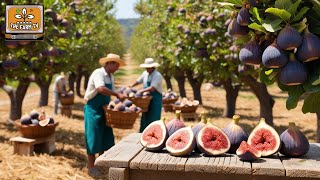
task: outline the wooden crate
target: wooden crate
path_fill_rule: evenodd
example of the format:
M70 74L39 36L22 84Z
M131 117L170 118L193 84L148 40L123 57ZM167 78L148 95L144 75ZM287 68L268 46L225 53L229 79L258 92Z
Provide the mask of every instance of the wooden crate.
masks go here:
M55 136L54 134L48 137L34 139L21 137L20 136L12 138L9 141L13 143L14 149L14 154L25 155L31 155L34 153L32 152L41 153L45 153L50 154L55 151L56 147L55 146Z

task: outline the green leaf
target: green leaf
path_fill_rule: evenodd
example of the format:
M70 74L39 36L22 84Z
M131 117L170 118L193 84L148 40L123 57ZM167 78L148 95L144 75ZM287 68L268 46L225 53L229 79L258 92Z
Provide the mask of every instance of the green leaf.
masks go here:
M265 10L265 12L269 13L278 17L279 17L285 21L288 22L289 18L290 20L291 15L290 13L283 9L273 8L269 8Z
M318 12L320 15L320 1L318 0L309 0L313 3L315 12Z
M260 78L260 81L266 84L267 85L272 85L276 80L276 78L275 77L278 72L276 70L272 69L262 68L259 74Z
M309 75L308 79L307 80L303 85L303 89L304 88L306 92L310 93L314 93L320 91L320 84L319 86L320 82L319 75L315 74L313 75Z
M280 24L281 24L283 20L281 19L276 19L272 21L269 19L265 19L267 20L264 20L262 25L267 31L271 32L275 32L283 28L281 26Z
M293 4L291 1L292 0L277 0L275 3L275 7L279 9L282 9L289 10L290 8Z
M50 7L51 7L51 6L54 2L56 0L44 0L43 2L45 10L46 9Z
M261 25L260 25L256 23L251 23L248 27L255 30L262 32L267 33L266 29Z
M320 90L319 92L310 94L304 101L303 107L302 108L302 112L305 113L316 113L320 112Z
M265 72L265 73L267 76L271 74L273 71L273 69L271 69L266 71Z
M308 26L306 24L307 20L305 17L301 22L294 24L291 25L292 27L296 29L300 32L301 32Z
M288 94L288 98L286 102L286 108L289 110L294 109L296 107L299 100L300 96L304 94L304 90L301 85L297 86L291 86L293 87L289 89Z
M318 79L311 84L314 86L316 86L320 84L320 76L319 79Z
M292 6L288 6L290 7L288 10L288 12L292 15L296 14L297 9L301 2L301 0L297 0Z
M300 20L306 13L306 11L307 13L310 8L307 7L303 7L299 12L297 15L296 14L292 20L292 22L295 22Z
M257 8L255 6L253 9L252 7L252 11L250 8L250 12L261 24L262 22L262 20L260 16Z

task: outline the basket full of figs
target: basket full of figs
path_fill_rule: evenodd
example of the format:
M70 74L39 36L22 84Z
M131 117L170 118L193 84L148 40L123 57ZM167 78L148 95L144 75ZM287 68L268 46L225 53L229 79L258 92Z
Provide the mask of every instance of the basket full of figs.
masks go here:
M149 92L139 93L136 89L127 87L128 88L120 88L120 93L122 93L128 97L128 99L132 101L136 106L141 108L141 112L147 112L149 107L150 101L151 103L152 98L151 94Z
M195 100L190 100L186 98L183 98L177 101L172 105L174 111L175 110L179 110L183 113L192 113L196 112L197 109L199 104L199 101Z

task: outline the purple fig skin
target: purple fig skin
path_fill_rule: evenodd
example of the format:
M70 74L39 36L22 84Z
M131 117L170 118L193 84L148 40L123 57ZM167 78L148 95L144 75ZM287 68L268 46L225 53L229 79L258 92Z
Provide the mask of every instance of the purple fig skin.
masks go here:
M231 153L236 153L236 151L239 147L242 141L247 141L248 137L248 135L238 124L238 123L240 116L234 114L232 122L228 124L226 128L223 129L224 131L227 135L230 141L231 145L230 149L226 152Z
M247 9L244 7L242 7L237 16L237 23L241 25L242 26L248 26L250 23L250 14L248 10L249 9Z
M243 154L237 156L243 161L254 161L259 159L259 157L258 157L251 152L249 151L248 151Z
M192 126L192 130L193 132L195 137L195 141L196 141L198 134L201 129L202 128L207 124L207 120L205 115L203 114L201 114L201 121L193 127ZM201 152L197 146L195 146L195 152L199 153Z
M249 33L250 29L246 26L241 26L239 23L238 25L237 21L235 17L230 23L228 26L228 33L230 36L239 37L245 35L247 35Z
M305 31L302 43L300 47L298 48L297 53L297 58L302 62L306 62L313 61L319 58L320 58L320 38L312 33L309 32L308 27Z
M302 84L307 80L307 70L304 64L303 64L299 62L294 59L295 60L290 60L287 65L282 68L279 74L279 81L283 84L290 86ZM295 55L291 54L291 58L294 58L294 56Z
M260 65L262 61L262 51L259 45L255 40L250 40L245 46L245 47L240 50L239 57L240 61L245 64L252 65Z
M182 120L180 120L180 117L181 111L176 111L176 118L173 119L167 123L166 122L166 127L168 131L170 137L175 131L176 131L182 128L186 127Z
M277 37L277 43L280 48L284 50L292 50L299 47L302 42L302 38L299 32L294 28L288 25L286 25L279 33Z
M280 49L276 43L277 42L273 42L272 44L267 47L264 51L262 55L262 62L265 67L272 68L280 68L284 66L288 63L288 58L284 52L284 51Z
M289 124L289 128L286 130L280 135L281 143L280 153L288 157L297 157L302 156L308 153L309 149L309 145L310 146L308 141L304 134L297 128L293 122L290 122Z

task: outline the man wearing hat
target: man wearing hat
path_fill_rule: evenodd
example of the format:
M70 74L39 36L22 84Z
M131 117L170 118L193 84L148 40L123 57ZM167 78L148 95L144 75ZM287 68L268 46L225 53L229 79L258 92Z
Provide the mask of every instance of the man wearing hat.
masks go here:
M144 63L139 66L147 69L142 74L132 86L133 87L139 84L143 83L144 88L138 91L139 93L150 92L152 99L149 106L148 111L143 113L141 118L141 122L140 131L141 132L151 123L156 120L159 120L161 116L162 104L162 80L163 78L161 74L155 69L160 65L156 62L155 62L153 58L146 58Z
M66 87L68 83L67 79L68 79L64 73L65 72L61 72L55 79L53 86L54 102L54 114L57 115L58 113L58 107L60 102L59 97L59 95L63 94L67 94Z
M124 66L125 62L121 59L119 55L113 54L108 54L107 57L102 58L98 61L102 67L95 70L91 75L89 79L88 84L84 98L86 102L84 109L85 136L88 158L88 166L89 174L95 176L97 175L98 171L94 166L95 158L95 154L98 153L101 155L105 150L107 150L114 145L114 137L113 133L112 128L106 126L104 113L103 106L108 104L110 100L110 96L116 96L119 100L124 98L122 94L115 92L114 83L113 73L119 69L119 66Z

